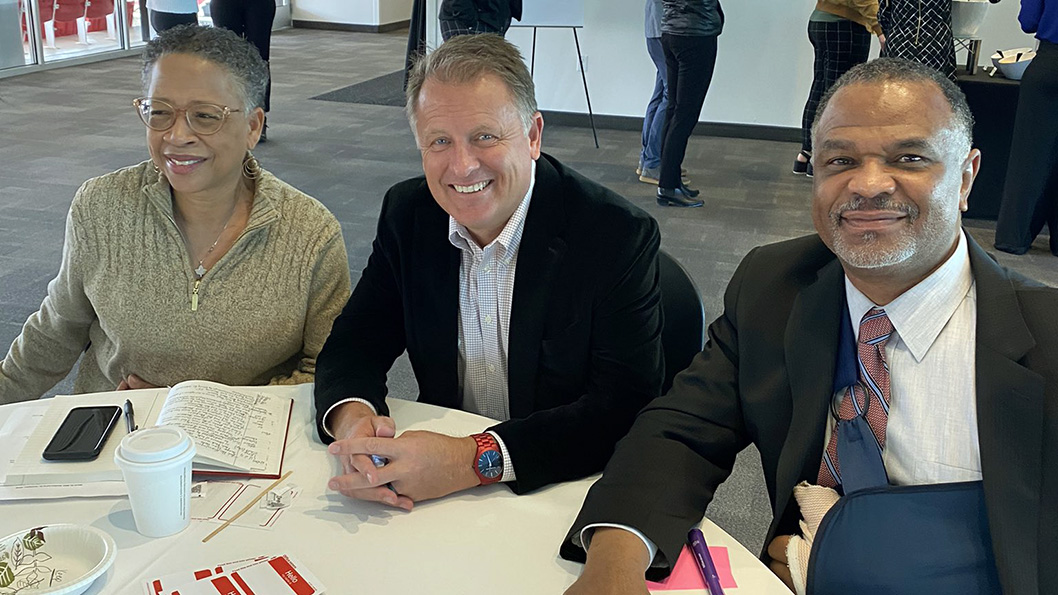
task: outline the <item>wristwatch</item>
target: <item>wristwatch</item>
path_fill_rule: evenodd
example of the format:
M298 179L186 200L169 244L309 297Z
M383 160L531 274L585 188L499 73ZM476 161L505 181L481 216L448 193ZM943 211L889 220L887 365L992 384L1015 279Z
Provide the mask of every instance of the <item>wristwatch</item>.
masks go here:
M503 458L496 439L489 433L481 433L472 435L477 445L477 451L475 456L473 468L479 480L479 485L485 485L498 482L503 476Z

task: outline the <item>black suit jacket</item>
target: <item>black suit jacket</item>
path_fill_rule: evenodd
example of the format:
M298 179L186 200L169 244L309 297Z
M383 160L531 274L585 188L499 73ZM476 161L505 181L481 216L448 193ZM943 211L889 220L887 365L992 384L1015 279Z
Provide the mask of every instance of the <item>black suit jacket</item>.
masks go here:
M657 260L660 237L655 220L622 198L543 155L537 162L536 180L519 249L509 332L508 373L510 420L492 428L506 444L518 480L510 487L520 493L551 483L576 478L601 470L638 411L660 392L663 370L660 336L662 326ZM352 395L369 400L383 416L388 414L386 376L395 359L407 349L423 402L454 408L463 406L458 377L458 348L460 252L448 240L448 216L434 201L423 177L397 184L386 194L369 262L317 360L315 396L318 422L331 405Z
M627 438L620 442L603 478L591 489L571 535L589 523L617 522L640 529L658 546L668 564L675 561L689 528L700 520L717 487L730 474L736 454L752 442L759 450L774 516L765 544L776 535L796 533L799 512L791 490L800 480L815 481L822 454L844 297L844 270L816 235L755 249L741 262L726 291L724 314L710 326L708 346L676 380L670 392L649 405L637 419ZM1058 565L1047 563L1058 545L1058 292L999 267L973 240L968 243L977 296L976 363L977 412L983 479L990 529L1001 580L1006 594L1058 593ZM583 559L583 550L572 545L568 535L561 552L570 559Z

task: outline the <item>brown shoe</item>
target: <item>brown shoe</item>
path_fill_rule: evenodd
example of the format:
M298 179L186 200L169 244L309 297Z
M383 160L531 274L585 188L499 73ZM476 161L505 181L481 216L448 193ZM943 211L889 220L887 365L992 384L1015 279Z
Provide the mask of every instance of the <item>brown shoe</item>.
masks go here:
M639 174L639 181L654 185L659 185L660 168L643 168Z

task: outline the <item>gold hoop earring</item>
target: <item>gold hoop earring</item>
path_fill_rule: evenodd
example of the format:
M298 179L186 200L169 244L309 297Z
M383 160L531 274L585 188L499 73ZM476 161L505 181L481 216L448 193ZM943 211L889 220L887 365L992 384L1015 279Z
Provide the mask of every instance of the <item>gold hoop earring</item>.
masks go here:
M243 176L250 180L257 180L261 175L262 171L258 160L253 155L251 152L247 151L246 157L244 159L242 169Z

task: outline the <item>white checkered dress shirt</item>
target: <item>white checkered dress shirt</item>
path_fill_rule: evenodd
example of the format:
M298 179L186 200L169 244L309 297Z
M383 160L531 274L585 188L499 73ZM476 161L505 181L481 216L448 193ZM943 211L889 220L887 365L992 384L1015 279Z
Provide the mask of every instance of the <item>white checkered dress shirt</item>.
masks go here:
M459 381L463 399L463 410L504 421L509 419L507 352L509 341L509 327L518 253L530 199L535 183L535 161L532 166L529 188L519 205L497 238L483 248L478 246L466 228L450 217L449 222L449 240L461 253L459 300ZM513 466L506 448L499 436L491 432L500 446L504 462L503 482L514 480Z

